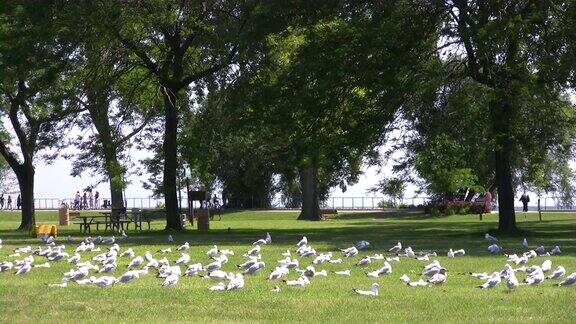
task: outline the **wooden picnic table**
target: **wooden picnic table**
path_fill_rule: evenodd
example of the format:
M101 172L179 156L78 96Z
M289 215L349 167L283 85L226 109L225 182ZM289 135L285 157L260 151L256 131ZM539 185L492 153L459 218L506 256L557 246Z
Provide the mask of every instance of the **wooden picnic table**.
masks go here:
M105 224L109 222L108 218L110 217L106 215L93 215L87 216L79 215L75 217L77 218L75 219L80 220L82 221L76 223L80 225L80 231L84 233L90 233L91 231L91 225L97 225L97 226L102 223L99 219L103 219Z
M132 217L132 211L127 211L117 212L117 218L115 219L112 218L112 211L102 211L104 212L99 212L107 218L106 225L106 229L116 229L117 231L124 230L124 225L126 225L126 231L130 223L134 223L136 228L136 223Z
M113 219L112 215L113 211L102 211L97 215L83 216L79 215L75 218L80 221L75 223L80 225L80 230L85 233L90 233L92 225L96 225L96 230L99 230L99 225L104 225L106 230L110 229L119 231L128 229L129 224L134 224L134 229L142 229L142 222L146 222L148 225L148 229L150 229L150 219L144 219L141 211L123 211L122 213L118 213L118 218Z

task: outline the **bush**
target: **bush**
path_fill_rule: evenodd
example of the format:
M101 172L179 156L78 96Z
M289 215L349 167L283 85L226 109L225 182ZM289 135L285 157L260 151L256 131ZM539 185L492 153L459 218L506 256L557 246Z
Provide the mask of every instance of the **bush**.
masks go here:
M456 208L455 206L451 204L447 204L445 209L444 211L444 215L446 216L450 216L456 214Z
M436 217L442 215L441 210L440 212L439 208L435 207L431 207L429 210L429 214L430 212L431 216Z
M456 201L438 201L428 204L425 208L425 212L435 216L442 214L447 216L456 214L460 215L475 214L486 213L485 207L483 203L478 202Z

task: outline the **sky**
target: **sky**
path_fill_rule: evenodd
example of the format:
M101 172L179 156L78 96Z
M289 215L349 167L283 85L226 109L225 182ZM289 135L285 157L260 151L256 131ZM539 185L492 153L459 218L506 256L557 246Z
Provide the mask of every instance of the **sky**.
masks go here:
M63 159L57 159L53 164L47 165L40 160L36 166L36 180L35 197L40 198L65 198L72 197L76 191L80 190L95 183L97 179L91 177L88 173L84 173L81 177L74 177L70 176L71 165L70 161ZM331 196L342 197L371 197L376 195L366 192L383 178L383 174L379 174L378 167L365 167L358 183L347 188L347 191L343 193L339 188L333 189ZM148 198L152 193L142 187L142 180L146 178L146 174L142 177L133 176L129 179L131 183L126 189L126 196L132 198ZM109 187L106 182L97 186L94 190L100 191L102 197L109 197ZM407 197L412 196L415 188L408 188L407 193Z

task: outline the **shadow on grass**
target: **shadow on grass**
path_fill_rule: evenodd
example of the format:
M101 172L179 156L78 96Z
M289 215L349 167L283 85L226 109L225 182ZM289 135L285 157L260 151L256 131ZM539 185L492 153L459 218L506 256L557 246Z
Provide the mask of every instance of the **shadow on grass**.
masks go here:
M167 241L167 234L171 233L177 243L189 242L195 245L208 245L215 244L223 246L239 245L246 246L264 236L267 231L271 233L273 242L293 246L298 242L303 235L308 237L309 242L314 246L318 245L320 251L349 247L362 239L371 242L375 252L382 253L400 240L405 246L411 246L416 250L433 250L443 255L450 248L465 248L471 256L487 255L486 248L489 244L484 239L484 234L488 231L494 234L494 221L479 222L474 218L459 220L441 221L435 217L409 213L398 216L388 212L376 212L374 213L348 214L339 215L338 219L317 223L303 222L300 228L282 228L275 225L275 220L259 220L260 228L251 228L252 220L245 221L242 217L218 223L218 228L202 234L196 230L189 230L170 232L159 229L148 231L129 231L129 239L119 241L121 245L175 245ZM520 223L520 231L510 234L498 234L506 253L516 253L524 251L520 244L522 237L527 237L532 246L544 245L548 248L556 244L560 245L564 254L576 255L576 225L574 220L566 219L559 220L529 221ZM40 245L40 239L31 238L28 232L1 229L0 236L7 244L30 245ZM87 235L72 228L61 230L60 242L66 244L67 235L73 236L72 244L76 244ZM92 236L111 236L111 232L91 233ZM154 227L159 228L162 222L154 222ZM380 218L395 221L378 221Z

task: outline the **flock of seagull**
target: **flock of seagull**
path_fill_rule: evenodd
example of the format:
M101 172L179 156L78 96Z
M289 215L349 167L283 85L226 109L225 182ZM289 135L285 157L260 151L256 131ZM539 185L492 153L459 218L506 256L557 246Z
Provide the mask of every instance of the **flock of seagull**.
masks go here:
M87 237L75 248L73 254L69 253L64 245L57 245L55 238L51 236L45 236L41 238L43 245L36 248L29 246L16 248L9 256L15 260L0 262L0 273L12 272L16 275L25 275L38 268L51 268L51 262L69 262L73 268L63 274L60 282L47 284L51 287L67 287L71 281L79 285L93 285L103 288L133 282L143 276L153 273L162 280L162 286L169 287L177 285L181 277L190 277L197 276L215 281L207 287L211 291L229 291L241 289L245 286L245 276L251 276L262 272L266 265L262 258L263 247L272 243L271 235L267 232L265 237L255 241L247 252L243 254L245 261L237 266L237 272L226 272L222 268L236 252L228 249L221 249L214 244L205 254L212 261L205 263L191 263L190 244L187 242L174 248L180 255L176 261L172 262L166 257L158 258L148 251L142 256L137 255L132 248L122 250L115 237L105 238L100 236L95 238ZM328 277L328 270L316 270L324 263L341 264L344 258L357 258L355 268L362 269L367 277L374 278L391 274L393 270L392 263L400 262L402 258L409 258L431 263L424 265L419 280L412 280L407 274L401 275L400 280L410 287L420 287L446 284L449 271L434 258L438 256L437 252L415 251L410 247L405 247L399 242L388 250L388 256L376 253L359 258L360 251L368 249L371 243L361 240L354 246L335 252L317 252L304 236L293 248L282 253L283 258L277 261L278 265L268 274L267 280L282 280L285 286L309 286L315 277ZM540 264L538 258L561 254L560 248L556 245L548 252L543 245L531 250L525 237L521 245L528 251L521 254L504 254L507 262L503 269L488 273L471 273L466 274L485 282L477 287L490 290L504 281L508 289L514 289L522 285L540 285L546 280L554 281L556 286L576 286L576 271L566 277L566 269L559 264L553 271L551 259L546 259ZM487 233L484 238L490 243L487 249L491 254L500 254L503 250L497 238ZM374 282L368 290L354 289L355 294L369 296L379 296L380 285ZM453 258L464 256L466 252L462 249L455 250L449 249L446 257ZM353 269L342 269L332 273L338 276L351 276ZM156 252L165 255L172 253L172 246ZM121 259L130 260L125 268L118 263ZM290 272L297 273L297 279L287 280ZM518 279L518 273L524 273L524 281ZM175 243L173 238L170 234L167 239L169 243ZM280 286L276 285L271 291L280 292ZM124 271L117 277L111 275L117 271ZM90 258L87 253L99 253ZM122 232L122 240L129 237ZM67 242L73 242L69 236ZM0 250L3 242L0 238ZM371 272L366 270L375 267Z

